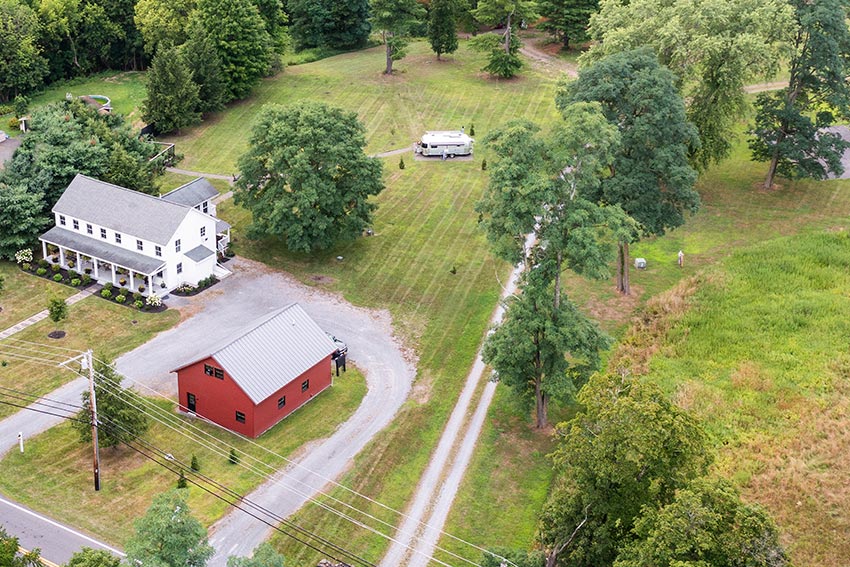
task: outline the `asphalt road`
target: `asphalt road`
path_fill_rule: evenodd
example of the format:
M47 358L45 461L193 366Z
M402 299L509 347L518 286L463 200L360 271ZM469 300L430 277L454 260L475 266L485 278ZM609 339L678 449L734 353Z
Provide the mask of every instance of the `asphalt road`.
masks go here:
M85 547L96 549L104 549L122 557L123 553L63 524L32 511L25 507L0 496L0 524L8 534L18 537L19 545L27 550L40 549L42 557L55 564L65 564L74 553Z
M281 273L272 271L261 264L237 257L226 265L234 274L194 298L171 300L192 316L175 328L160 334L152 340L117 360L117 369L126 376L171 397L176 394L176 377L171 370L208 352L208 348L215 345L257 317L292 302L298 302L322 328L345 341L349 347L349 360L365 373L368 391L357 411L331 437L313 444L297 461L296 465L279 474L246 497L284 517L293 513L331 479L335 479L348 468L353 458L374 435L390 423L408 395L415 375L415 365L393 337L389 314L385 312L355 308L337 296L316 288L310 288ZM269 535L270 527L238 510L232 510L210 529L210 542L217 552L209 563L209 567L224 567L228 555L248 556ZM321 477L309 471L321 471Z

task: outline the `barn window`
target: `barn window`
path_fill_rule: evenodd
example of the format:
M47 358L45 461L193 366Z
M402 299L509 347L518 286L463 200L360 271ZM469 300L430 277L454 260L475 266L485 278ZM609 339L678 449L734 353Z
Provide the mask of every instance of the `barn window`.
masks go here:
M236 411L235 413L236 421L241 423L245 423L246 420L244 412Z
M205 364L204 367L205 374L209 376L213 376L213 368L211 365L207 364Z
M218 379L223 379L224 377L223 370L219 368L214 368L214 377Z
M277 405L278 409L279 409L283 408L286 404L286 397L284 396L278 399Z
M306 392L309 388L309 379L304 381L303 381L301 385L301 390L302 392Z

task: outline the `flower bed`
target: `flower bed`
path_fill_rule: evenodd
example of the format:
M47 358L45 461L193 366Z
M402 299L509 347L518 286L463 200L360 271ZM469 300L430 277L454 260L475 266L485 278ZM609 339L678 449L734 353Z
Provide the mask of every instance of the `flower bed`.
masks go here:
M166 310L167 306L160 297L155 294L144 296L140 293L133 293L126 289L114 285L110 283L106 283L94 294L105 300L134 309L142 311L158 313Z
M220 280L214 276L209 277L199 281L197 286L193 286L189 284L184 284L174 289L171 293L178 296L185 296L183 297L193 296L210 287L218 283Z
M88 287L95 283L93 279L87 274L81 274L75 271L62 268L56 264L51 264L45 260L41 260L37 262L30 262L24 261L18 263L19 268L24 271L33 275L72 287L83 289Z

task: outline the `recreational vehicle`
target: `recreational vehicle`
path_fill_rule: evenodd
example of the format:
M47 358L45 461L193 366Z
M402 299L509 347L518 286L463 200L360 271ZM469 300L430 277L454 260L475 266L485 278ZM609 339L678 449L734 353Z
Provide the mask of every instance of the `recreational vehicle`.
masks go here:
M422 136L421 141L417 142L416 147L416 152L424 156L441 156L454 157L457 155L472 155L473 149L474 139L467 135L461 131L428 131Z

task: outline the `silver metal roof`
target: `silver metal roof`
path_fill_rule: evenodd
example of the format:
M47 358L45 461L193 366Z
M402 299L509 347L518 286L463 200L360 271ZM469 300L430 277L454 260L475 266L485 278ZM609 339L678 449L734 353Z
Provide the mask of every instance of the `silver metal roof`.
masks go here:
M231 228L231 225L225 221L221 219L216 219L216 231L218 235L225 232Z
M39 238L48 243L65 247L90 257L114 263L120 266L141 274L148 275L154 274L162 269L166 263L161 259L153 258L116 246L105 241L94 238L69 230L59 227L53 227Z
M307 314L298 304L291 304L254 322L245 333L210 354L226 371L255 404L259 404L281 388L336 351L336 346L328 336Z
M194 207L218 195L218 192L206 178L200 177L161 196L163 200L191 207Z
M195 262L200 262L216 252L202 245L199 245L191 250L184 255L189 258Z
M124 188L88 177L78 173L53 208L54 212L96 224L129 236L146 240L162 245L168 244L180 224L192 209L186 206L178 204L136 191Z

